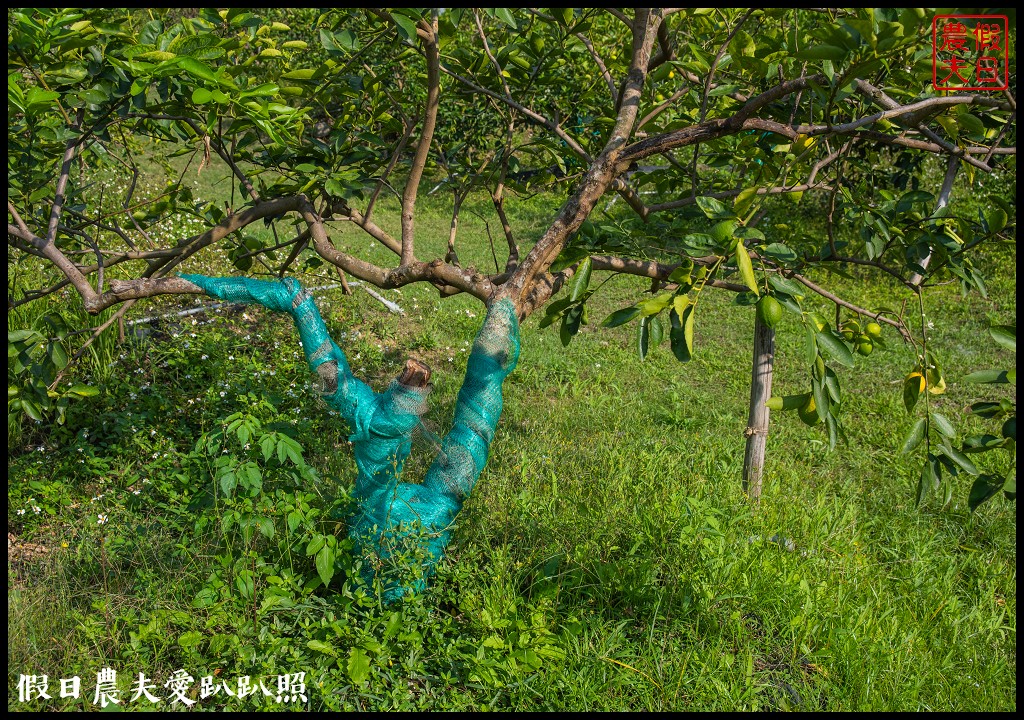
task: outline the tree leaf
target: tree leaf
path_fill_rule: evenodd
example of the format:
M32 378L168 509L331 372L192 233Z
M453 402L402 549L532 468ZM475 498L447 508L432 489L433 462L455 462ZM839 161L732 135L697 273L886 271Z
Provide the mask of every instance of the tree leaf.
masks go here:
M610 314L601 324L603 327L612 328L625 324L640 314L640 309L634 306L617 310Z
M947 437L953 439L956 435L956 430L950 421L943 415L936 412L932 412L931 415L932 420L938 432Z
M927 428L927 419L922 417L915 422L905 439L901 451L904 454L909 453L917 447L924 439Z
M82 384L76 384L66 390L64 394L72 394L84 398L97 396L100 392L99 388Z
M948 445L941 446L941 452L958 466L966 472L972 475L978 475L979 471L970 459L959 451Z
M997 325L990 327L989 331L994 340L999 344L1008 349L1015 352L1015 325Z
M648 353L650 336L649 324L651 316L643 316L640 321L637 332L637 348L641 361L645 360Z
M970 491L968 501L969 507L972 512L976 510L979 506L995 496L1004 486L1004 481L1001 477L990 474L982 474L977 477L974 482Z
M727 207L724 203L717 199L705 196L696 197L696 202L698 206L710 220L718 220L734 218L735 216Z
M416 23L411 19L397 12L393 12L391 16L397 26L399 34L407 41L414 39L416 36Z
M963 378L964 382L994 384L1005 384L1010 382L1008 371L995 369L974 371Z
M771 410L786 411L798 410L806 405L808 400L811 396L810 392L801 394L784 396L773 396L766 402L766 406Z
M940 479L940 471L935 456L929 455L922 467L918 485L916 504L920 505L930 492L937 486Z
M186 56L176 60L180 67L194 77L203 80L215 83L219 82L217 76L209 66L194 58Z
M831 327L826 327L816 334L818 347L823 348L834 360L847 367L852 367L854 364L853 354L842 338L836 335Z
M581 297L588 288L591 276L592 266L591 258L588 255L581 263L577 270L575 279L571 295L571 299L574 303Z
M757 284L749 254L742 242L738 242L736 246L735 257L739 273L743 281L747 286L755 295L759 295Z
M796 53L795 57L799 60L820 60L841 61L847 56L847 50L833 45L825 44L819 44Z
M924 387L924 375L918 371L910 373L905 379L903 386L903 400L908 413L912 412Z

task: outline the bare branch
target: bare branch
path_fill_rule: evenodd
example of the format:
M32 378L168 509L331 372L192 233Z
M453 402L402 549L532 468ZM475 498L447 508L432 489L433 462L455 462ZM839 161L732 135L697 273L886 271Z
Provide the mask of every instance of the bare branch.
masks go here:
M418 34L424 25L430 32L424 31L421 35L426 57L427 73L427 93L421 137L413 158L402 200L402 212L401 221L402 231L401 264L408 264L414 260L414 212L419 183L427 161L435 128L439 103L439 74L438 21L436 11L429 25L423 20L417 28Z
M871 317L877 321L886 323L897 329L905 340L910 341L911 335L902 322L889 318L882 314L873 312L849 302L824 289L800 274L790 270L783 269L779 272L785 276L796 280L812 291L836 304L860 315Z
M621 97L617 118L606 145L582 178L578 189L561 208L558 214L543 236L534 246L500 290L496 297L508 297L513 301L521 318L525 317L549 297L552 286L541 278L562 249L569 235L579 227L618 174L630 164L623 160L624 149L637 118L640 96L646 77L646 69L661 17L658 11L638 9L633 24L633 44L630 67Z
M596 63L609 90L612 104L617 106L618 102L618 91L614 81L609 70L596 50L591 40L582 33L576 33L576 37L583 43Z

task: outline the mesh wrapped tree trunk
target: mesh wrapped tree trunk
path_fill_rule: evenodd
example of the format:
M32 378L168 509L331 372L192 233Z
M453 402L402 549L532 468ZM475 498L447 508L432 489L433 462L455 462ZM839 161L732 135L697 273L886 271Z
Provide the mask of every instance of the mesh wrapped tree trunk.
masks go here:
M363 568L366 579L382 578L385 600L392 601L412 590L419 590L442 556L451 535L452 525L487 461L489 449L502 409L502 385L517 363L520 347L518 321L513 303L505 298L492 304L474 342L456 405L453 427L444 440L421 485L399 481L412 446L411 435L425 410L429 388L408 386L394 380L384 392L377 393L353 375L344 353L330 337L311 295L293 278L275 281L181 275L212 296L232 302L256 303L293 316L308 363L320 380L324 400L347 420L358 474L353 493L355 507L348 532L365 561Z

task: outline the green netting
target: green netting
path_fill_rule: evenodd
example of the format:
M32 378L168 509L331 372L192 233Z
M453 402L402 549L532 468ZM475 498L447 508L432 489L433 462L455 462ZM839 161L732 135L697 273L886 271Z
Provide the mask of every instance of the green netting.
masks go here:
M394 380L383 393L377 393L353 375L342 350L332 340L310 294L296 280L262 281L243 278L215 278L199 275L181 275L211 295L231 302L254 303L293 315L309 365L318 376L325 401L344 417L352 431L351 440L358 472L353 494L355 508L348 533L367 560L363 567L368 581L381 573L387 601L393 600L412 590L418 590L441 557L450 538L452 525L483 469L502 409L502 383L516 365L520 349L518 321L513 304L507 298L492 304L474 342L456 405L453 425L421 484L400 482L403 466L412 448L411 436L425 410L429 389L407 387ZM420 557L418 572L408 573L409 567L395 571L392 561L400 552L406 558L410 554Z

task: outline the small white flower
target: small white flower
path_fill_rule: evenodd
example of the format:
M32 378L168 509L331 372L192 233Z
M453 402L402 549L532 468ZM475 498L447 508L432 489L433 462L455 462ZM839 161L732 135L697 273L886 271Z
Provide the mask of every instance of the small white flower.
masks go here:
M223 397L227 394L223 391L222 391L219 393L220 397Z
M34 513L37 514L41 513L41 509L39 506L35 506L35 504L32 509L33 509Z
M106 514L100 513L98 516L98 524L103 525L101 524L106 524L109 520L108 516Z
M140 489L136 489L132 491L133 493L133 495L139 495L141 494L141 490Z
M229 355L229 360L232 361L235 359L233 355Z
M26 511L22 508L23 509L19 509L17 512L18 515L24 515Z
M201 356L201 360L206 360L208 359L208 355L205 354Z

